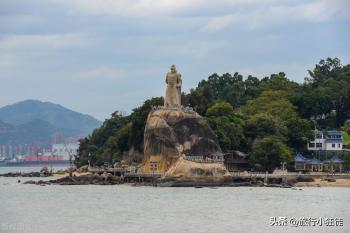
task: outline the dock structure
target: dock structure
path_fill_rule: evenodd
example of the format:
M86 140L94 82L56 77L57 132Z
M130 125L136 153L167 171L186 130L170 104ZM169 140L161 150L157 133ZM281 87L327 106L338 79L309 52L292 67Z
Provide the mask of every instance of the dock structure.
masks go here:
M116 176L122 177L123 181L127 183L139 183L150 182L154 182L161 178L163 174L164 173L158 173L154 172L150 173L141 173L136 171L136 167L129 166L129 167L122 168L124 167L112 168L95 168L89 167L88 170L89 172L99 174L108 173L112 174Z

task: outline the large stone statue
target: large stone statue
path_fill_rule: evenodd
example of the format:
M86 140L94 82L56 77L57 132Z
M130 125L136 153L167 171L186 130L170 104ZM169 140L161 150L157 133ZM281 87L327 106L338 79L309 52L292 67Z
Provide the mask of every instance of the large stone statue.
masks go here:
M166 76L166 81L167 85L166 94L164 102L164 106L167 107L176 107L181 106L181 87L182 83L181 74L177 73L175 65L172 65L170 69L170 73L169 71Z
M138 172L149 174L158 173L163 174L162 181L168 184L174 182L174 186L179 185L183 185L188 186L188 184L197 185L201 183L207 185L210 183L214 185L222 185L227 179L232 180L228 174L224 165L223 154L218 141L217 137L204 117L189 108L181 108L181 86L182 84L181 75L177 73L175 65L171 65L171 69L166 76L166 81L167 85L164 108L155 108L150 111L147 120L144 133L144 158L138 169Z

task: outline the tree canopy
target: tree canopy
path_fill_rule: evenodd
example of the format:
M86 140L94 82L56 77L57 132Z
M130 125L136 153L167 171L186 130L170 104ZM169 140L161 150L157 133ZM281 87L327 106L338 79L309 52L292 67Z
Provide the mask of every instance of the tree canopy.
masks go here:
M218 138L221 148L225 151L233 150L242 148L245 141L244 137L243 128L244 123L242 117L234 113L234 110L231 104L227 102L219 102L209 107L206 113L208 120L209 124L214 131Z

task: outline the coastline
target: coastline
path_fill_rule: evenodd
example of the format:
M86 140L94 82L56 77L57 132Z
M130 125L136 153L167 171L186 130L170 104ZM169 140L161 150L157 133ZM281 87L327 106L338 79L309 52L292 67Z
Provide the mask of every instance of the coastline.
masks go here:
M278 187L282 188L303 187L350 187L350 174L287 174L267 174L265 179L263 175L249 174L234 175L224 181L212 180L202 177L193 177L190 179L184 179L180 177L175 179L168 179L153 178L140 182L131 181L119 176L114 176L108 173L99 174L85 171L77 171L73 172L73 177L69 177L69 173L60 171L44 175L39 172L19 173L14 172L0 175L0 177L17 177L19 183L24 180L23 184L52 185L116 185L139 186L179 187L221 187L238 187L242 186L257 187ZM22 177L33 178L37 178L35 180L21 179ZM38 178L45 178L45 180L39 180Z
M295 187L350 187L350 179L345 179L339 178L341 179L336 179L332 182L330 182L324 179L316 178L314 181L310 182L297 182L295 185Z
M160 180L155 180L151 182L125 182L119 177L106 174L98 175L88 172L81 173L77 172L73 172L73 177L69 177L69 173L53 174L51 177L53 178L49 181L45 181L27 182L27 184L52 185L116 185L139 186L175 187L238 187L242 186L259 187L289 188L298 187L350 187L350 178L338 177L311 178L311 176L301 176L297 178L289 179L285 182L279 183L271 180L267 183L254 180L231 181L222 183L223 182L198 182L198 180L184 181L180 180L168 185Z

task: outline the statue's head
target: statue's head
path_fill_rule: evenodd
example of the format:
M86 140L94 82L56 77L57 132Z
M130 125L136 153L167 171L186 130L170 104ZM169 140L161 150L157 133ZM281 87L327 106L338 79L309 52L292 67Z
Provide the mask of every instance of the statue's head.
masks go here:
M176 66L173 64L170 69L172 73L176 73Z

